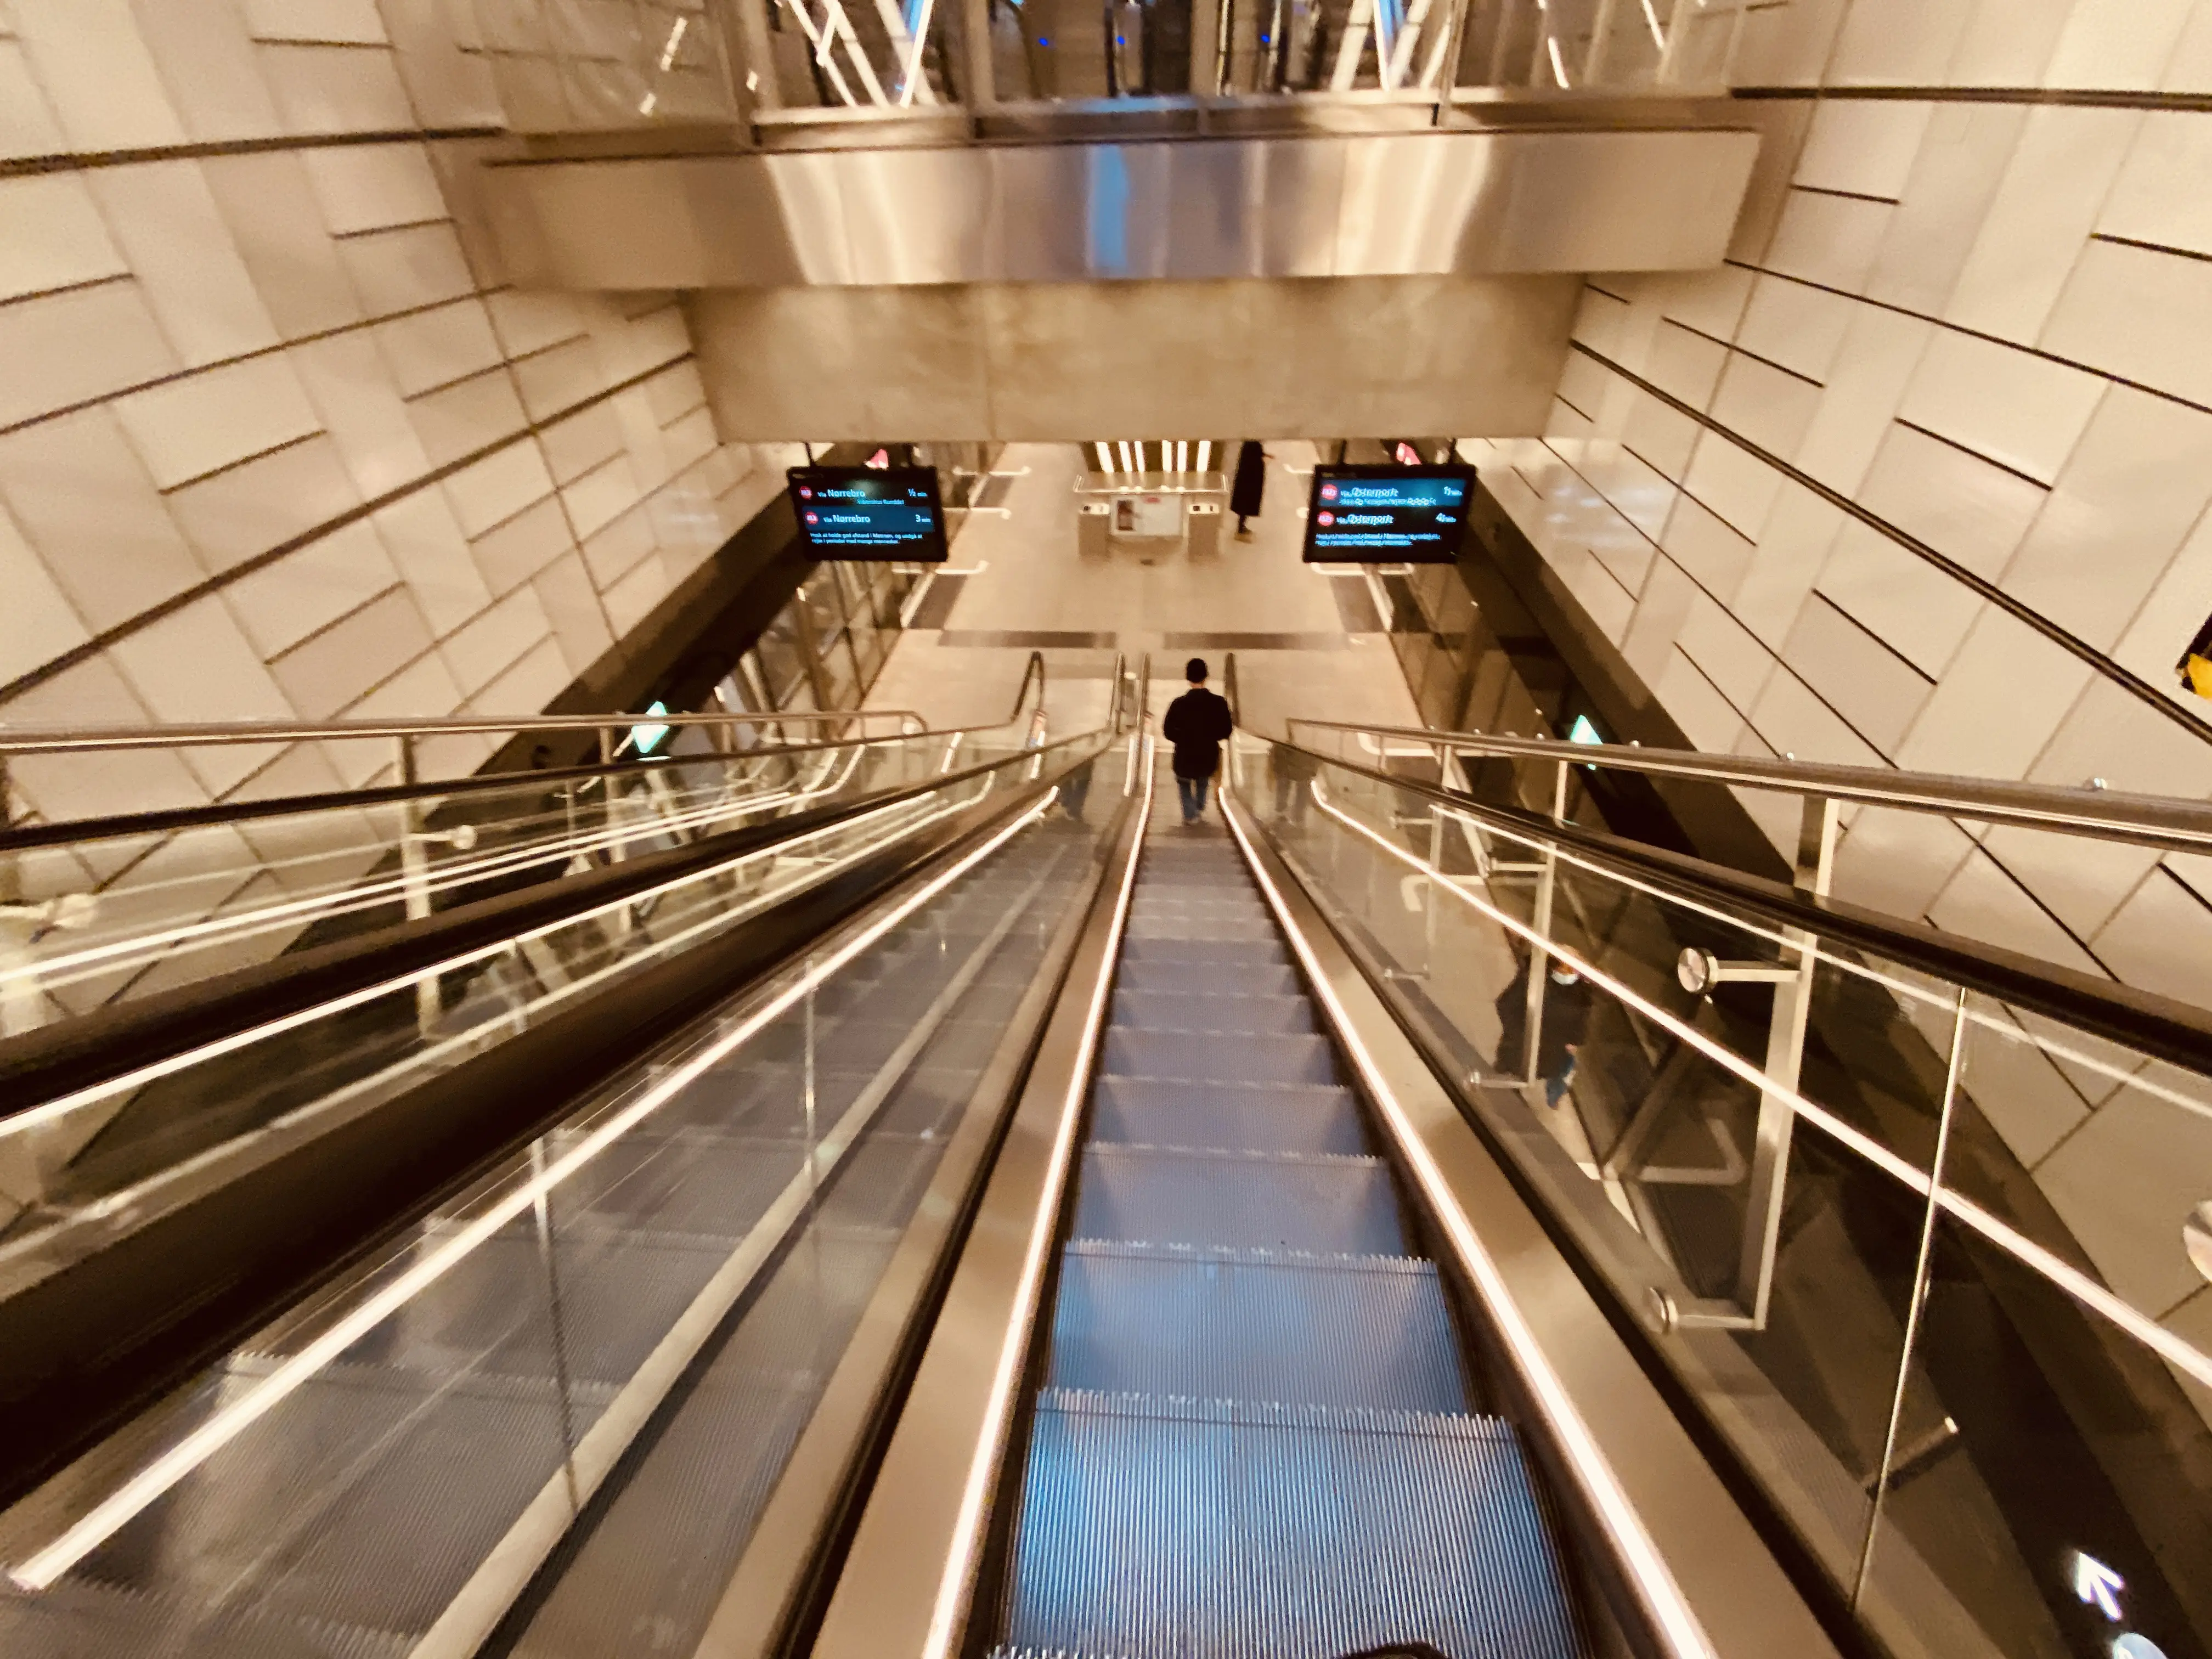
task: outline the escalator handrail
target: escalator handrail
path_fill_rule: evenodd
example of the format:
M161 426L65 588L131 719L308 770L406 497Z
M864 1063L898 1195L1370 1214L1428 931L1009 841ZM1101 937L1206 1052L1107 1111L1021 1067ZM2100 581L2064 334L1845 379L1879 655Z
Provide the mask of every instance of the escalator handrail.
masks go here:
M1419 743L1431 752L1444 748L1469 754L1547 761L1820 797L1832 801L1911 811L2185 851L2212 851L2212 802L2109 791L2096 783L2073 787L1866 767L1650 748L1634 744L1589 744L1297 718L1286 722L1294 746L1303 747L1301 731L1329 731Z
M2212 1077L2212 1012L1966 938L1678 854L1519 809L1496 806L1464 794L1284 743L1270 743L1313 763L1373 780L1536 843L1553 843L1612 872L1668 890L1687 899L1747 911L1762 920L1858 949L2197 1073Z
M0 828L0 854L98 840L161 834L314 812L434 800L533 786L583 783L611 776L635 776L653 769L781 757L804 757L829 751L966 736L1004 729L1015 722L1006 720L785 744L765 744L744 750L651 756L574 767L477 774L453 780L242 801L218 802L204 806ZM761 725L783 715L754 717Z
M458 716L390 720L247 721L105 726L24 726L0 723L0 757L34 754L76 753L152 748L226 746L289 742L426 738L449 736L623 731L639 725L729 728L791 721L814 723L884 720L921 726L921 716L910 709L862 709L656 713L612 711L602 714L521 716L508 718Z
M775 844L1010 767L1035 763L1039 751L1026 750L893 789L710 836L686 846L650 853L596 871L487 898L105 1008L0 1041L0 1089L9 1098L0 1125L68 1097L373 987L426 970L459 955L549 927ZM1089 740L1085 733L1047 746L1048 750Z

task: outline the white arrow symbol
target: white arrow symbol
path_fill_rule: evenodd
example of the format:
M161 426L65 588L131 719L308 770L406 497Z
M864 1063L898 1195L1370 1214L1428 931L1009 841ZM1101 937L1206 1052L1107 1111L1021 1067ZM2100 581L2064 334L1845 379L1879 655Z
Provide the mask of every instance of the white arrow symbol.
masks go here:
M2124 1589L2124 1581L2114 1570L2085 1553L2075 1553L2073 1582L2077 1597L2084 1603L2094 1603L2108 1620L2117 1622L2123 1617L2117 1594Z

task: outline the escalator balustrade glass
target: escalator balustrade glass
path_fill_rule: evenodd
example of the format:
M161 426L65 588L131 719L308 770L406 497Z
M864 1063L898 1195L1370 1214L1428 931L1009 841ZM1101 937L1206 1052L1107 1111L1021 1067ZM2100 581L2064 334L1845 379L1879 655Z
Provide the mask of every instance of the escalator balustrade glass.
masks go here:
M2212 1577L2199 1571L2212 1500L2212 1287L2188 1254L2187 1218L2212 1192L2212 1079L2105 1035L1909 962L1764 915L1545 836L1537 818L1484 816L1470 800L1285 745L1243 739L1236 766L1240 798L1459 1094L1467 1114L1520 1172L1582 1260L1647 1321L1650 1349L1869 1632L1893 1654L2050 1658L2107 1650L2116 1634L2136 1633L2169 1656L2212 1654ZM2083 1559L2128 1583L2118 1622L2075 1590Z
M582 1102L500 1167L0 1517L0 1651L32 1659L94 1652L116 1656L471 1655L501 1629L516 1652L690 1651L753 1535L924 1200L949 1212L960 1200L936 1187L949 1148L974 1142L992 1105L976 1088L1089 887L1103 821L1121 796L1061 787L811 945L802 957ZM672 949L683 929L734 926L756 896L822 874L916 819L1010 789L1050 755L950 783L945 792L772 853L627 919ZM623 956L623 927L599 917L580 969ZM484 1021L530 1017L487 988Z

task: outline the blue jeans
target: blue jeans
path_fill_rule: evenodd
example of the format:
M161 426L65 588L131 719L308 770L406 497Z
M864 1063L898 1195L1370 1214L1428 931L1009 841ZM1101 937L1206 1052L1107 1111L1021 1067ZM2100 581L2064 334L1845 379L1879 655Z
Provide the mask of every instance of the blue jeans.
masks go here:
M1186 823L1196 821L1202 815L1209 779L1205 778L1191 779L1178 775L1176 780L1183 819Z

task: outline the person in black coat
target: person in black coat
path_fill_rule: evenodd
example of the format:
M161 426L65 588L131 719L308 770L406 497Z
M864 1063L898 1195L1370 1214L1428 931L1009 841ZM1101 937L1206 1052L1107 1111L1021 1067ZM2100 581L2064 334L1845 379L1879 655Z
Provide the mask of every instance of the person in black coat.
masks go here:
M1176 781L1184 824L1197 823L1203 811L1207 782L1219 767L1219 744L1229 738L1235 725L1226 701L1206 688L1208 669L1204 659L1192 658L1186 667L1189 689L1170 705L1162 721L1162 734L1173 746L1172 769Z
M1544 1084L1547 1104L1556 1108L1568 1091L1588 1030L1591 1012L1591 987L1565 961L1553 961L1540 1015L1540 1033L1535 1074ZM1528 963L1524 958L1516 975L1494 1004L1502 1025L1496 1064L1499 1073L1518 1072L1525 1052Z
M1229 508L1237 520L1236 534L1239 539L1250 539L1248 520L1261 515L1264 491L1266 453L1259 441L1248 440L1241 442L1232 482Z

